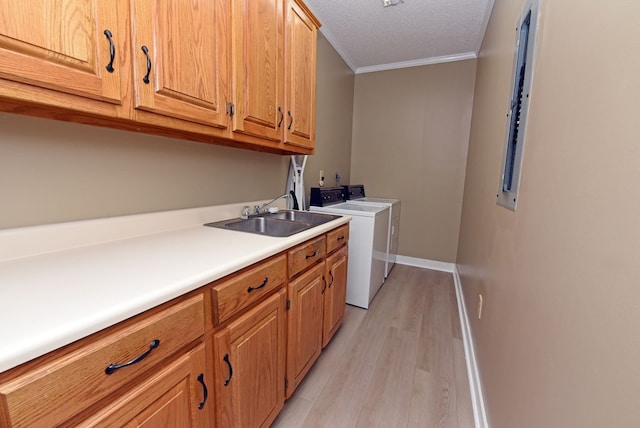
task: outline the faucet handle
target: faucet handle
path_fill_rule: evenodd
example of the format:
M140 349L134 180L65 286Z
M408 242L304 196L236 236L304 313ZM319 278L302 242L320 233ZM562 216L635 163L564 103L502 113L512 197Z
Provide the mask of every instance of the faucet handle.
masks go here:
M249 206L245 206L242 208L241 217L243 219L247 219L249 216L250 212L250 208Z
M260 214L260 207L259 205L255 205L254 208L255 215L256 214Z

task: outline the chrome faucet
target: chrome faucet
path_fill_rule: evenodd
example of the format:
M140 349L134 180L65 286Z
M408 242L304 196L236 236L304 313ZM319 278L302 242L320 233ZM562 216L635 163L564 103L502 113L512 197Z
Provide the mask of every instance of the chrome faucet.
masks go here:
M261 206L256 205L254 206L255 214L260 214L261 212L265 212L265 208L269 207L272 204L280 199L287 198L291 197L289 193L284 193L286 194L281 195L266 203Z

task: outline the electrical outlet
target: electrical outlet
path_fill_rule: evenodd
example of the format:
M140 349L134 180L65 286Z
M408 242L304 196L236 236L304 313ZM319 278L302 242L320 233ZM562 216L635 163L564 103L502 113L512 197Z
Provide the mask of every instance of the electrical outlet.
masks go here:
M478 298L477 313L478 318L480 321L482 314L483 306L483 302L484 300L482 294L478 294Z

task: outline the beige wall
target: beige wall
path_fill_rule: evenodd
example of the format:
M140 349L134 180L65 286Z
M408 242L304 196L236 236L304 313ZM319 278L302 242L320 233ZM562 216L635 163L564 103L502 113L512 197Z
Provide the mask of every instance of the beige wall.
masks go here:
M304 178L307 200L309 196L309 188L318 186L320 169L325 171L325 186L335 186L335 174L339 173L343 184L349 183L350 173L354 85L354 74L322 34L318 35L318 56L316 102L317 109L316 122L316 154L308 157Z
M0 228L5 228L219 204L274 197L284 192L288 158L274 155L115 130L9 114L0 114L0 199Z
M9 114L0 113L0 228L7 228L211 205L271 198L284 193L289 157L102 128ZM321 35L318 44L317 155L309 159L308 168L339 172L348 180L350 167L352 102L353 98L353 74Z
M495 198L501 168L513 57L514 29L524 1L497 0L478 62L478 67L458 257L466 303L469 308L490 423L493 428L562 427L640 427L638 400L640 381L638 327L640 323L640 143L638 128L640 89L640 28L636 22L640 12L640 2L584 2L576 0L542 2L542 14L518 207L515 213L495 205ZM486 300L482 320L473 316L480 291Z
M364 184L369 196L401 198L402 210L399 251L401 255L446 262L455 262L456 256L474 85L476 60L463 61L356 75L351 182Z

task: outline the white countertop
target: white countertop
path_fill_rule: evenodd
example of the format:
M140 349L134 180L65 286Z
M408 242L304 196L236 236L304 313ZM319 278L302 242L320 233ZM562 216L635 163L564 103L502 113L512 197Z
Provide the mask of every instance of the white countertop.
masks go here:
M230 218L229 212L239 212L238 207L246 204L224 206L96 220L6 231L0 233L0 373L149 309L348 222L350 218L344 217L286 238L278 238L201 226L207 222ZM146 234L133 236L133 230L140 234L140 229L145 229ZM40 242L38 237L46 237L46 242ZM78 238L79 231L87 238ZM111 232L105 231L106 224Z

